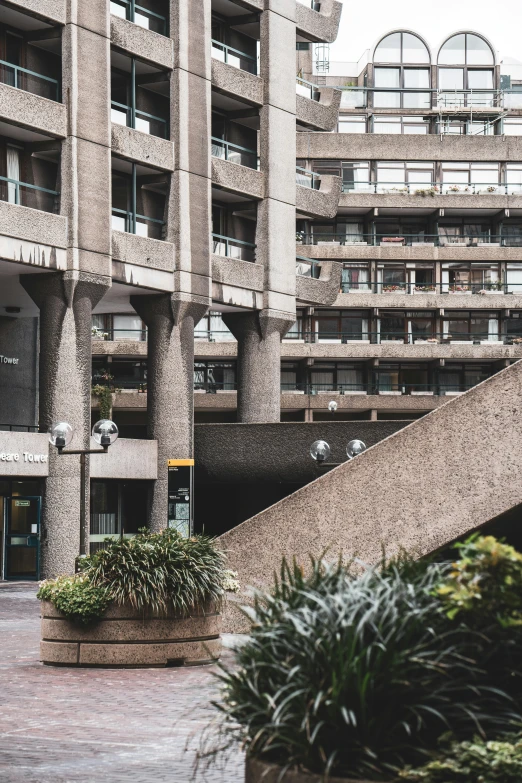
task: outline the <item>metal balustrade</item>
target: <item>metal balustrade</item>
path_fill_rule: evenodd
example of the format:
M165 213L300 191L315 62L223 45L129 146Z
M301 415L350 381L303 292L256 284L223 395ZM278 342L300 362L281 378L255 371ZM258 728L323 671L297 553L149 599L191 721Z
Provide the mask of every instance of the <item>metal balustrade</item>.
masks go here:
M168 35L168 26L166 17L140 5L136 0L110 0L110 11L111 13L134 23L140 26L151 30L164 36Z
M484 376L474 384L462 383L441 382L428 384L408 383L395 383L384 380L380 382L377 380L370 383L329 383L317 384L309 382L301 383L281 383L281 393L299 393L312 396L323 393L330 393L350 395L384 395L388 394L399 395L411 395L442 396L463 393L473 387L489 376Z
M492 334L488 331L476 332L453 331L437 332L428 328L424 333L418 332L385 330L381 328L379 332L364 330L340 331L326 331L302 332L294 338L301 339L308 343L318 343L347 344L356 343L377 345L391 343L410 345L417 344L447 344L462 343L479 345L484 344L522 345L522 335L498 334ZM292 339L290 334L284 339Z
M448 116L452 116L456 110L461 110L468 114L470 109L482 110L495 109L509 110L522 108L522 91L505 89L496 90L492 89L459 89L455 90L432 88L365 87L338 85L334 88L342 91L341 109L357 109L366 108L371 104L373 108L386 109L393 109L402 108L406 114L409 110L420 109L436 112L448 112ZM402 100L403 96L407 96L407 101Z
M310 82L299 77L296 77L296 91L297 95L313 100L318 101L320 96L320 88L316 85Z
M59 192L6 177L0 176L0 200L6 202L48 212L58 212L59 204Z
M259 170L259 158L256 151L246 148L219 138L211 137L211 156L257 170Z
M60 84L58 80L13 64L0 59L0 82L5 84L57 102L60 102Z
M489 196L494 195L522 195L522 182L509 183L505 182L496 184L490 183L469 183L445 181L408 182L402 181L343 182L342 189L344 193L371 194L412 195L422 198L451 195Z
M212 235L213 249L213 254L240 260L251 262L255 262L255 257L256 245L252 243L213 233Z
M522 230L520 235L492 234L488 232L458 235L430 234L422 232L415 234L401 234L396 236L374 232L370 233L343 234L337 233L309 233L299 232L296 236L297 244L306 245L316 245L321 244L347 246L355 245L380 246L414 246L419 245L441 247L479 247L483 246L494 247L522 247Z
M314 279L319 279L321 266L320 262L314 260L306 257L296 256L296 275Z
M162 138L167 139L169 134L167 120L165 119L117 102L111 99L111 118L112 122L126 126L148 134Z
M239 69L257 75L258 73L258 67L257 58L223 43L212 39L211 44L211 51L212 57Z
M115 208L112 208L112 229L145 237L157 239L162 239L165 221L149 217L129 211Z
M305 187L316 190L320 190L321 179L320 175L310 170L300 167L296 167L296 184Z

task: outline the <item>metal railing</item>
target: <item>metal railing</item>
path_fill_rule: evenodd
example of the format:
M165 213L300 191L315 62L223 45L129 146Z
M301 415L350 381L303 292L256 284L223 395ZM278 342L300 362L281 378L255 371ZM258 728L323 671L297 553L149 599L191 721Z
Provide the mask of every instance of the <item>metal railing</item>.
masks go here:
M386 109L392 109L403 108L406 113L410 110L418 109L431 110L438 112L474 109L478 111L492 109L522 109L522 91L514 90L476 89L468 90L460 89L456 90L424 88L370 87L348 86L340 85L335 88L342 91L341 104L341 109L360 109L372 104L373 108ZM407 101L402 99L407 95Z
M211 49L212 57L240 69L256 75L258 74L258 67L257 58L218 41L212 39L211 44Z
M250 262L255 262L255 257L256 245L252 243L212 233L213 250L213 254L227 257Z
M319 280L321 268L321 262L309 258L298 256L296 256L296 275Z
M163 230L165 225L165 221L141 215L133 212L115 208L112 208L112 229L141 236L157 239L163 239Z
M60 84L58 80L38 73L0 59L0 82L8 85L57 102L60 102Z
M39 427L36 425L30 425L8 424L0 424L0 432L23 432L30 433L39 431Z
M427 181L423 183L415 182L407 182L403 180L394 182L385 181L359 182L343 182L342 189L344 193L388 194L397 195L412 195L426 198L444 195L522 195L522 182L494 184L490 183L468 183L445 181Z
M443 396L467 391L489 376L485 376L473 384L464 383L454 383L441 381L429 384L411 383L395 383L385 380L366 383L314 383L310 382L300 383L281 383L281 393L298 392L312 396L322 393L326 393L376 395L384 394L407 395L423 394L431 396Z
M154 136L166 139L168 138L168 123L166 119L151 114L111 100L111 117L112 121ZM119 114L126 122L120 122L120 118Z
M316 11L320 11L321 3L316 1L317 0L296 0L300 3Z
M320 88L316 85L300 77L296 77L296 91L297 95L307 98L311 100L318 101L320 96Z
M126 19L140 26L166 36L168 32L168 26L166 17L142 6L134 0L110 0L110 11L111 13Z
M309 234L301 232L296 236L298 244L307 245L328 244L346 246L354 245L379 246L414 246L418 245L442 247L480 247L484 245L504 247L522 247L522 235L497 235L486 232L463 235L456 235L430 234L422 232L415 234L401 234L396 236L378 233L362 233L349 235L336 233L315 233Z
M488 331L477 332L461 331L452 333L448 332L437 332L431 329L427 329L423 332L416 331L412 332L403 330L399 331L386 330L382 329L378 332L361 329L360 331L331 331L327 330L301 333L306 343L338 343L342 344L357 343L381 344L385 343L412 344L443 344L462 343L475 344L492 343L513 344L513 340L517 340L517 336L492 334Z
M316 190L320 190L321 179L321 175L301 167L296 167L296 184L305 187Z
M110 328L102 329L98 327L92 327L92 340L109 341L127 341L142 342L147 340L147 328L138 330L130 329L116 329Z
M256 151L252 150L224 140L213 137L211 137L211 156L221 159L257 170L259 169L259 158Z
M503 295L522 295L522 283L517 282L512 283L501 280L494 281L466 282L452 280L441 283L428 282L390 281L374 280L356 281L344 279L341 284L341 293L363 292L385 294L405 294L409 295L418 294L457 295L461 294L476 295L486 295L490 294Z
M6 177L0 176L0 200L6 202L48 212L58 212L58 202L59 192Z

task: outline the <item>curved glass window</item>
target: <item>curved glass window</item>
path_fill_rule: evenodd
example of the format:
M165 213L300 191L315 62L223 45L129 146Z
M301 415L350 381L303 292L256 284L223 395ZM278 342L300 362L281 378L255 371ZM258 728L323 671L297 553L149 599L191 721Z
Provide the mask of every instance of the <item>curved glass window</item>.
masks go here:
M494 57L493 52L490 46L483 38L471 33L460 33L448 39L443 45L440 50L438 60L439 65L494 65Z
M374 62L385 63L430 63L430 54L424 42L416 35L406 32L394 32L385 37L376 48L374 58Z

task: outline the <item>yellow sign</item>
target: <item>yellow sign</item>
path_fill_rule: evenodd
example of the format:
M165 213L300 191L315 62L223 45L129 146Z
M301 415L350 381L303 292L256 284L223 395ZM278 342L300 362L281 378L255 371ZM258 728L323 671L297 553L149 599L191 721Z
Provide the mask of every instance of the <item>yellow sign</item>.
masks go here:
M168 460L167 465L168 463L168 467L187 466L194 466L194 459L183 459L179 460Z

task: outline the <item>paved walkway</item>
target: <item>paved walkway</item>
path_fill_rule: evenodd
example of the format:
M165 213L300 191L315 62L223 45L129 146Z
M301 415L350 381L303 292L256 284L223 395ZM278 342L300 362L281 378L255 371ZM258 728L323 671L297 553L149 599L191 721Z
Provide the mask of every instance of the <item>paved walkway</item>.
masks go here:
M209 703L216 695L215 668L115 670L86 669L78 670L44 666L38 662L39 628L39 604L35 597L35 587L3 585L0 590L0 783L161 783L244 783L243 757L238 753L228 760L224 768L195 774L192 766L201 735L216 713ZM224 658L230 662L232 654L227 650Z

